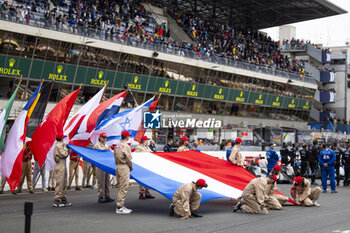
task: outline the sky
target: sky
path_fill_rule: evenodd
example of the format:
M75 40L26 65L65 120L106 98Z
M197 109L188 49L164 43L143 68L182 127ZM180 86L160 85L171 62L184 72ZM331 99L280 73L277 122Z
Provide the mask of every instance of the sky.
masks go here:
M347 41L350 43L350 13L346 13L341 15L329 17L292 24L291 25L296 27L296 37L299 39L309 40L313 43L322 44L327 47L338 46L344 46ZM327 0L348 12L350 12L350 0ZM279 40L279 29L280 28L276 27L260 30L266 32L275 40Z

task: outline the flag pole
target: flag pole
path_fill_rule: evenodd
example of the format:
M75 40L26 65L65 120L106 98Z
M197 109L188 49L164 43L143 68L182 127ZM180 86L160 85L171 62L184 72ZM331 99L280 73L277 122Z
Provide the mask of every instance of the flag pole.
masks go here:
M101 97L100 102L101 103L106 92L106 91L108 84L109 80L107 80L107 84L106 85L103 93Z
M6 182L6 178L4 182L2 185L1 189L1 193L3 193L3 191L7 181ZM4 176L4 178L5 178L5 177Z
M128 93L129 91L136 105L137 106L138 106L137 102L129 86L128 85L128 89L127 87Z
M42 169L40 169L40 172L38 177L36 181L35 182L34 187L33 185L33 190L34 190L38 182L38 181L40 178L45 168L45 165L47 164L44 164Z

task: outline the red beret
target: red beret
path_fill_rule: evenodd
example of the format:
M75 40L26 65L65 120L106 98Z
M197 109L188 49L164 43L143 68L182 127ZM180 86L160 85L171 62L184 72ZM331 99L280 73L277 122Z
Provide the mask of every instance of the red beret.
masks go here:
M61 133L58 133L56 137L60 139L62 139L66 136L62 133L64 132L59 132Z
M148 140L150 139L146 136L143 136L141 139L143 141Z
M181 138L181 141L188 141L188 137L185 136Z
M98 136L101 137L107 137L107 134L106 133L102 133Z
M297 176L299 177L296 177L294 181L296 182L294 183L301 183L303 179L301 176Z
M235 143L242 143L242 139L240 138L236 138Z
M129 132L125 130L125 131L122 132L122 136L124 137L131 136Z
M273 168L277 171L281 171L281 166L279 165L275 165Z
M208 186L205 180L203 179L198 179L196 183L198 187L206 187L204 188L208 187Z

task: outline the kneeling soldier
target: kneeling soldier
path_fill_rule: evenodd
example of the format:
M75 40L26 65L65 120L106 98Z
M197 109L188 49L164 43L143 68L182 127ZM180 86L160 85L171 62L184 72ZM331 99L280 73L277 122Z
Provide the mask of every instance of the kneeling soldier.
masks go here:
M270 174L267 178L263 177L264 178L255 178L252 180L250 182L245 188L242 195L243 200L238 203L234 209L234 213L238 210L243 211L247 213L252 213L257 214L261 213L260 212L261 209L265 215L269 213L266 207L265 201L267 196L266 190L267 186L273 184L277 179L276 175L272 174Z
M318 207L320 206L316 201L319 197L321 191L321 187L315 187L312 191L310 187L310 183L306 178L302 178L301 176L299 176L295 178L294 182L291 187L291 195L293 199L303 206L309 206L307 207L314 206ZM296 193L298 196L298 200L296 200Z
M195 211L199 208L202 195L196 191L200 189L208 187L207 183L203 179L199 179L195 182L184 184L180 187L177 190L174 194L169 209L169 215L173 217L175 213L180 216L182 220L187 219L189 219L191 216L196 217L202 217L202 215L200 215Z

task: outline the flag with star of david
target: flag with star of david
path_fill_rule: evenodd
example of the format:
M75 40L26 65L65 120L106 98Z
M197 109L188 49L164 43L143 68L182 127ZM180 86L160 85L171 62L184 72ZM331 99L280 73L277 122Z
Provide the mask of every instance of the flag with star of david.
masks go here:
M90 140L93 144L96 144L101 133L107 133L107 139L106 144L109 146L119 143L121 139L121 132L127 130L131 134L129 143L133 140L139 129L141 124L142 124L144 112L148 110L154 99L154 97L149 100L143 104L136 107L122 112L114 115L101 122L94 130L91 135Z

